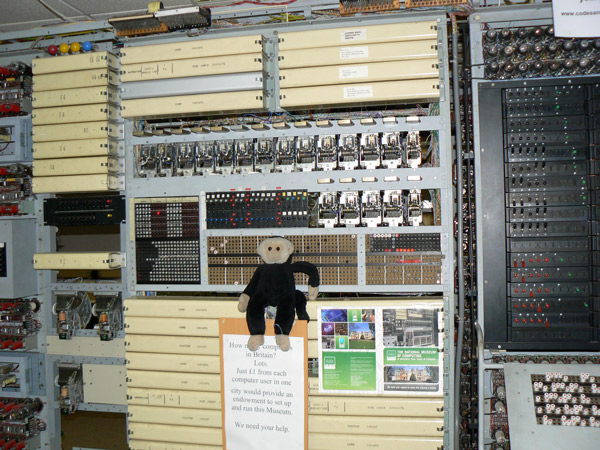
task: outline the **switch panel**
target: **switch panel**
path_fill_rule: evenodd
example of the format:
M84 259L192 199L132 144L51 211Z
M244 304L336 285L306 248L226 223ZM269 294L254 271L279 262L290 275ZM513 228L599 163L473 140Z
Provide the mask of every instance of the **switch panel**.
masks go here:
M125 201L123 196L103 196L101 197L76 197L52 198L44 200L44 224L54 226L110 225L120 224L125 221Z
M208 229L264 228L308 227L308 195L306 190L300 191L250 191L214 192L206 194L206 221Z
M199 209L198 198L186 198L134 199L136 253L136 272L138 284L200 284L199 229Z
M497 204L499 198L504 198L504 219L495 215L484 220L481 249L483 257L486 344L496 349L565 350L599 349L599 308L598 247L597 243L598 223L596 148L599 144L596 119L600 97L599 78L583 79L571 84L561 80L542 80L523 82L496 82L494 87L482 83L479 93L482 99L481 128L488 130L482 136L482 177L484 181L482 204ZM516 36L506 29L507 36Z

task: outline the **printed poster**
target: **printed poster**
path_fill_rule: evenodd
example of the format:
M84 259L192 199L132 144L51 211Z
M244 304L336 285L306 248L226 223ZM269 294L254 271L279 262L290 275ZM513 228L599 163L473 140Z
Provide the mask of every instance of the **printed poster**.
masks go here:
M442 378L440 369L443 361L442 344L443 338L441 332L443 321L440 303L413 303L401 306L372 306L344 308L319 307L318 327L319 331L320 355L319 387L321 392L340 393L397 394L440 395L442 391Z

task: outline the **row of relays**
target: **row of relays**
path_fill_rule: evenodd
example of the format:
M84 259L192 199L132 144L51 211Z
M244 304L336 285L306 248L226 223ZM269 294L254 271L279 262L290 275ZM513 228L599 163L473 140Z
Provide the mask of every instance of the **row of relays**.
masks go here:
M419 131L397 132L284 137L251 139L236 139L138 145L136 149L136 168L138 177L160 177L239 173L244 174L254 172L268 173L273 172L305 172L319 170L345 170L410 167L415 168L420 166L423 161L422 142L430 141L430 137L422 141Z

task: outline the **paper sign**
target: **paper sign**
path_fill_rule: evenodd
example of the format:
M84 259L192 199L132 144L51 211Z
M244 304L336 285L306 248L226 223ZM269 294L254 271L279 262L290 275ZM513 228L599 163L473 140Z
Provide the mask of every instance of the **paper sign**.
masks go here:
M265 336L265 343L255 353L247 350L248 333L245 319L220 319L221 349L221 371L224 450L265 450L265 442L269 442L268 448L284 448L288 450L307 450L307 398L308 394L307 381L307 325L305 321L296 321L290 337L291 348L286 352L281 351L277 345L274 336ZM273 321L267 321L267 329L273 330Z
M342 42L347 41L361 41L367 39L367 30L364 28L360 28L358 29L354 29L342 30L340 33L340 38Z
M560 37L587 38L600 37L600 0L553 0L552 4L554 20L555 36Z
M368 78L368 66L347 66L339 68L339 78L341 79L364 78Z
M368 50L368 46L355 46L351 47L340 47L340 59L348 59L367 58L369 54Z
M369 85L361 86L343 87L343 95L345 99L349 99L368 98L373 97L373 87Z
M372 306L346 308L319 307L319 341L321 345L320 360L320 391L326 393L404 394L439 395L443 392L443 379L440 370L442 366L442 338L440 330L443 326L443 321L440 304L413 304L392 307Z

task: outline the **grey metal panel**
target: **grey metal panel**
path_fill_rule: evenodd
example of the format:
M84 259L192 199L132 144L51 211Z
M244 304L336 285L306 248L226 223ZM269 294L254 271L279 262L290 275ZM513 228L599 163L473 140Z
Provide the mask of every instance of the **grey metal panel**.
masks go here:
M544 374L548 372L560 372L566 375L572 375L579 376L583 371L593 376L600 377L600 366L596 365L540 364L527 364L511 363L504 365L504 371L507 400L507 407L510 437L510 449L515 450L527 450L541 448L592 450L598 449L598 430L592 427L545 425L536 424L531 374Z
M241 91L262 89L263 84L261 72L248 72L242 73L180 78L131 82L122 84L122 99L126 100L130 99L164 97L183 95L203 94L221 92Z

